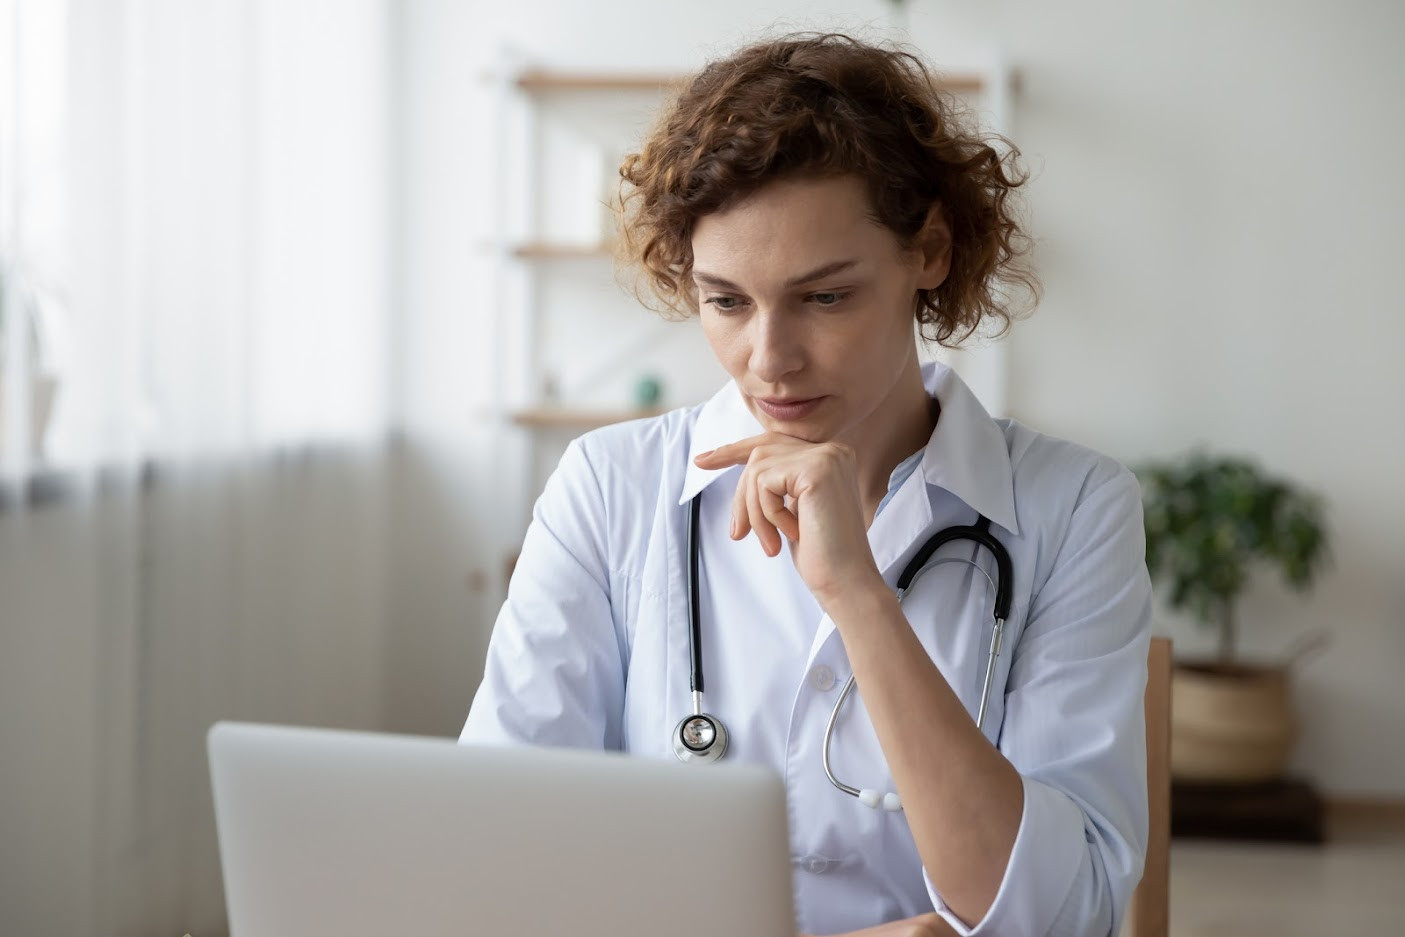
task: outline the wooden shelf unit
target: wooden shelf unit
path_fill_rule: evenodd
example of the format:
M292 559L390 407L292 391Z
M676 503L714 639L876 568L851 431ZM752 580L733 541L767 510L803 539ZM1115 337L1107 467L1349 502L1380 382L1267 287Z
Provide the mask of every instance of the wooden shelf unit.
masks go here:
M656 408L644 408L632 410L591 410L550 407L538 407L512 412L511 417L513 424L536 429L558 429L587 430L630 420L660 415L664 410Z
M520 73L515 81L517 87L527 92L538 93L569 91L650 92L679 86L690 79L689 75L569 72L546 69L529 69ZM937 77L938 87L947 92L966 94L981 93L986 87L986 78L978 72L938 72Z
M687 79L686 75L614 73L594 73L558 71L546 69L529 69L520 73L515 82L518 88L531 93L542 93L558 91L606 91L610 92L631 91L647 92L656 91L679 85Z
M511 250L514 256L521 259L534 260L557 260L607 258L613 256L613 246L606 244L573 244L538 242L530 242L517 245Z

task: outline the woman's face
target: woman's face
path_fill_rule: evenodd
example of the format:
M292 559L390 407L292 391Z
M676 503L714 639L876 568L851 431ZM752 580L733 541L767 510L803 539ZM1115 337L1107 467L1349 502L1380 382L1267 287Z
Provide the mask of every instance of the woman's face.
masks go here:
M872 219L862 180L851 176L776 181L728 209L700 218L691 237L701 322L716 356L740 389L749 408L764 428L815 442L837 439L857 443L874 432L865 422L911 391L918 367L913 323L917 290L935 288L946 277L949 239L939 211L932 212L936 249L901 252L895 234Z

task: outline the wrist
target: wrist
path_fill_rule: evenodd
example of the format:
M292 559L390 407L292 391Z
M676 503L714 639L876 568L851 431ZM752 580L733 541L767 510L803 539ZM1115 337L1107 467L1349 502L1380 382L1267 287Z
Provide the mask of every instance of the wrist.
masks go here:
M875 568L870 575L859 581L852 581L830 590L817 591L814 596L823 610L838 626L842 623L871 621L894 607L901 609L894 593Z

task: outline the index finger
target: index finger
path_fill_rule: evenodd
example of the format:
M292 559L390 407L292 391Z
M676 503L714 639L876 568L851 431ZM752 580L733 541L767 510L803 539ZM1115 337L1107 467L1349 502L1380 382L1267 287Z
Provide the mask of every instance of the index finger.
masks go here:
M774 434L764 433L727 444L697 455L694 459L696 466L705 469L716 469L739 464L745 464L756 447L770 440Z

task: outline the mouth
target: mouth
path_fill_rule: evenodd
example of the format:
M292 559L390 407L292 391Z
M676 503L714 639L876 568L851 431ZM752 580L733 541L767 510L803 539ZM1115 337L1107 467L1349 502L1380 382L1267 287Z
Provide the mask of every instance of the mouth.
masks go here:
M767 415L774 419L782 421L795 421L810 415L828 398L822 396L811 398L753 398L757 406Z

